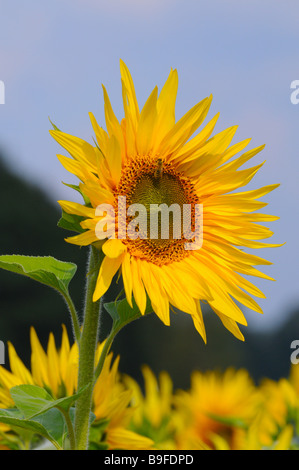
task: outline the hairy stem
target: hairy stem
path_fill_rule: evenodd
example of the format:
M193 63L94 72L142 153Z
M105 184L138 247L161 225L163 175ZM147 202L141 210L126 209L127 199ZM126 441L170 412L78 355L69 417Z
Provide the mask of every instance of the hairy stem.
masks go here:
M131 317L126 321L120 322L114 322L110 333L106 340L101 354L97 365L95 369L94 378L94 383L96 382L100 375L103 368L104 363L111 346L117 334L123 327L131 322L136 319L140 317L139 311L137 314Z
M78 316L73 302L70 296L64 295L64 298L68 306L70 314L71 314L72 323L75 339L79 346L80 340L80 335L81 337L80 330L80 326Z
M64 416L68 431L68 435L70 443L70 450L76 450L76 446L74 430L72 422L68 411L63 410L65 409L59 408L60 411L63 415Z
M75 437L77 450L87 450L88 446L89 429L90 425L90 414L92 406L93 379L94 375L95 355L98 337L99 320L100 312L100 301L94 302L92 299L95 288L100 265L102 260L101 252L91 246L90 254L86 290L85 309L84 316L83 329L81 335L79 353L78 390L90 383L86 390L79 398L76 403L75 418Z

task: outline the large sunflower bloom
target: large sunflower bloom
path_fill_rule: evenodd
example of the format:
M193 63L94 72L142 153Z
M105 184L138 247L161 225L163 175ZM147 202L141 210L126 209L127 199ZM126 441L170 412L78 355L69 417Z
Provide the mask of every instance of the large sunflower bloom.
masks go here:
M100 269L93 301L98 300L108 289L114 277L119 271L122 275L127 300L131 306L133 296L142 315L145 311L148 295L153 309L166 326L170 323L169 313L170 305L191 315L196 328L206 342L206 334L201 310L200 301L207 301L227 329L240 339L244 339L237 324L246 325L246 320L236 301L253 310L262 313L261 309L252 296L263 298L264 294L244 276L248 275L271 279L257 269L255 265L267 265L271 263L255 255L245 253L242 247L259 248L274 246L260 241L271 236L273 232L258 223L276 220L275 216L254 212L268 204L257 200L279 185L271 185L244 192L236 191L250 182L263 163L242 170L238 169L262 150L263 146L252 149L232 159L249 144L250 138L230 146L238 126L233 126L211 137L219 114L212 118L197 134L193 136L206 117L211 103L211 97L205 98L176 122L175 115L175 106L178 83L177 70L172 70L159 95L156 86L140 112L130 72L122 60L120 66L121 74L124 117L120 122L114 113L105 86L104 91L106 131L96 121L95 117L90 113L95 139L93 144L55 129L49 133L67 150L72 158L57 155L63 166L80 180L79 188L86 204L64 201L58 201L66 213L82 216L81 226L84 232L66 239L70 243L85 246L98 242L97 225L104 217L95 210L99 205L108 204L113 207L116 218L114 238L106 239L102 247L105 256ZM126 198L126 208L134 204L141 204L148 210L151 204L177 204L183 211L183 204L192 207L200 203L203 208L203 243L200 249L186 250L184 237L174 237L153 239L149 237L133 239L123 235L133 217L118 217L118 204L121 196Z
M15 406L9 391L12 387L23 384L37 385L44 388L55 398L73 395L77 389L78 361L78 348L77 343L70 345L66 329L63 325L61 348L56 348L54 335L50 333L46 352L43 348L33 327L30 331L31 349L31 371L26 367L17 354L13 345L8 343L10 371L0 365L0 408L11 408ZM118 369L119 357L112 362L113 356L111 352L105 359L103 369L95 385L93 393L93 412L95 416L94 427L91 433L93 446L104 446L110 449L151 449L153 442L149 439L127 429L134 409L129 407L132 393L124 387L120 380ZM96 359L100 356L104 343L100 343L97 348ZM0 428L4 433L9 431L9 426L4 425Z

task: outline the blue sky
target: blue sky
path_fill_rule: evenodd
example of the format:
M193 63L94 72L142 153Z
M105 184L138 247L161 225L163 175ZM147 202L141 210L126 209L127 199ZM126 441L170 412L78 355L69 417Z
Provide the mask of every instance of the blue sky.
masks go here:
M267 211L282 218L270 226L276 232L272 242L288 242L280 249L263 250L257 253L273 261L274 265L263 269L277 281L256 281L268 298L260 302L264 312L263 316L254 312L246 312L250 328L263 329L278 325L291 308L299 305L298 274L298 186L299 106L291 103L291 82L299 79L299 31L298 26L299 4L293 1L253 0L246 2L238 0L183 0L109 0L54 0L50 2L10 0L0 2L0 79L5 83L5 105L0 105L0 146L8 157L8 163L13 170L42 187L54 203L60 199L74 199L74 193L60 183L75 181L61 166L56 157L61 150L49 135L49 117L64 131L92 141L92 131L87 112L92 111L101 125L105 125L101 84L105 84L116 114L122 117L119 59L123 58L132 72L138 99L142 105L156 84L162 86L171 68L178 68L179 86L176 112L178 118L204 97L214 94L209 117L221 111L215 133L235 124L240 126L232 143L251 137L251 148L266 143L266 149L255 158L253 164L267 161L251 184L251 188L274 183L281 183L280 188L266 198L269 203Z

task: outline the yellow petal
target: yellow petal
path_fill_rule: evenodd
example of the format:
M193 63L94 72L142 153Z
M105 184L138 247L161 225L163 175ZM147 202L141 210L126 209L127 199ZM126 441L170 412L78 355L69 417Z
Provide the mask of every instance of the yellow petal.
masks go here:
M120 123L119 122L115 115L110 102L109 97L106 90L104 86L102 84L104 96L105 117L107 129L110 136L111 138L114 134L114 136L117 140L120 146L121 150L121 154L124 155L124 146L123 135Z
M176 70L171 70L170 74L161 91L157 101L157 121L155 133L155 142L153 150L153 154L158 148L160 143L165 136L171 129L175 124L175 107L178 85L178 75Z
M120 428L114 427L116 428L109 429L108 431L106 440L109 446L110 450L116 449L135 450L147 450L152 449L154 444L152 440L146 437L140 435L132 431L122 428L124 427L118 427Z
M265 195L272 191L280 186L280 184L274 184L272 185L268 185L261 188L255 190L245 191L239 193L235 193L225 196L228 198L238 197L239 196L245 198L249 198L256 199Z
M101 265L99 273L95 290L93 296L93 301L96 301L104 295L109 288L113 278L116 273L120 267L123 259L123 254L117 258L108 258L106 255Z
M135 129L137 129L137 123L139 119L139 109L137 100L135 92L134 84L130 73L125 63L120 59L120 67L121 77L124 89L124 98L127 103L127 108L129 112L132 123Z
M159 150L161 156L165 156L169 155L182 146L191 136L200 125L203 121L208 111L211 101L211 97L203 100L186 113L175 125L167 134L161 143Z
M194 154L189 156L190 157L183 162L182 168L186 168L186 173L191 177L212 169L216 161L221 160L218 155L222 155L229 145L236 131L237 127L238 126L234 126L218 134L208 141ZM196 155L196 159L194 158Z
M168 274L174 281L178 279L184 292L188 292L192 299L193 298L205 300L212 298L211 292L206 281L198 268L198 264L197 259L193 259L193 257L189 257L182 261L177 263L173 263L163 267ZM194 312L194 306L192 306L191 312L185 311L188 313Z
M183 162L192 155L196 154L196 153L210 136L212 133L219 117L220 113L217 113L205 126L198 134L189 141L182 147L181 147L171 155L170 159L173 159L179 162Z
M11 370L14 375L20 378L21 382L25 384L34 384L31 373L29 371L25 366L18 356L13 345L9 342L8 341L8 346L10 365Z
M124 126L124 131L126 138L126 152L127 156L133 157L135 156L137 152L136 145L136 141L137 123L133 124L132 118L128 105L126 95L126 90L123 81L122 82L122 92L124 105L124 109L125 119L123 120Z
M207 141L199 148L193 153L189 152L189 156L184 158L183 162L184 166L188 161L192 162L192 165L190 167L190 174L196 170L196 166L200 168L200 171L204 171L210 167L210 161L213 165L213 163L218 160L218 156L222 155L230 144L237 130L238 126L233 126L217 134L213 137Z
M192 319L195 327L203 339L205 343L207 343L207 339L205 327L203 317L201 308L200 303L198 300L196 303L197 309L197 313L196 315L192 315Z
M17 376L16 376L6 369L4 367L0 366L0 381L1 387L3 387L7 389L8 390L13 387L21 384L24 382ZM10 399L11 401L11 397L9 397Z
M109 204L113 205L114 201L114 197L112 192L100 186L99 182L94 182L90 181L85 184L80 183L79 186L81 190L89 199L93 207L97 207L98 205L106 203ZM91 215L91 210L90 213Z
M277 439L277 443L274 445L273 450L277 450L279 451L286 450L290 450L292 439L294 434L294 430L293 426L290 424L285 426L285 427L280 433Z
M66 368L66 372L64 378L64 383L66 387L67 393L68 395L72 395L77 388L77 383L79 355L78 346L76 342L72 345L69 355Z
M192 290L187 290L186 286L189 285L187 280L185 286L182 282L182 279L184 276L181 271L178 272L175 266L173 270L169 270L169 266L163 266L161 267L155 267L156 275L159 278L162 285L169 298L170 303L175 307L186 313L193 315L197 315L197 310L195 302L192 296ZM196 287L196 293L198 294L198 290Z
M248 138L229 147L226 151L221 154L216 164L216 167L222 165L232 158L234 156L241 151L250 143L251 139L249 138Z
M107 157L107 161L110 171L113 182L116 187L118 183L120 178L122 166L122 162L121 149L118 141L114 135L112 135L112 136L109 140Z
M42 387L46 384L49 384L48 367L48 363L47 356L44 350L41 345L34 328L31 327L30 331L31 353L31 369L33 378L36 384Z
M62 155L57 155L57 157L66 170L75 175L82 181L97 180L96 176L91 172L87 169L86 165L85 165L78 161L71 158L66 157Z
M61 377L64 383L65 383L65 379L67 374L67 364L70 351L70 345L67 331L65 325L62 325L62 336L61 347L59 353L59 368L61 372Z
M236 159L229 163L228 163L219 169L218 172L220 172L228 170L236 170L241 166L252 158L264 149L265 145L262 145L258 147L246 152Z
M216 310L227 316L241 324L247 325L247 323L244 314L231 298L228 293L228 288L229 284L215 271L215 264L212 263L204 253L202 249L200 252L193 255L197 257L197 264L195 265L198 271L203 277L211 288L213 299L208 301L215 312Z
M146 293L144 287L141 277L140 270L140 265L139 260L132 256L131 261L131 267L133 282L133 292L134 298L139 309L142 315L144 315L146 307L147 301Z
M124 288L126 295L127 300L130 306L133 308L132 300L133 282L131 268L131 264L130 259L131 257L129 253L126 253L123 260L122 267L122 275L124 286Z
M85 141L79 138L59 131L51 130L50 133L53 138L63 147L68 151L73 158L87 165L88 169L92 171L96 170L96 160L94 147Z
M64 201L60 200L58 202L64 211L68 213L69 214L73 214L85 217L93 218L95 215L95 209L88 207L78 203L68 201Z
M55 341L53 333L50 333L49 338L47 350L48 366L48 370L49 384L53 394L57 397L58 393L58 389L61 382L59 363L59 358L57 350L55 345Z
M154 128L157 116L157 110L156 106L157 102L157 96L158 90L156 86L155 88L149 97L144 106L141 113L138 125L137 134L136 140L137 150L140 155L148 155L151 149L152 139L154 131Z
M103 244L102 249L105 255L109 258L117 258L123 254L126 250L126 249L125 245L120 241L122 240L114 239L109 239Z
M209 176L205 173L201 176L195 184L195 188L199 195L204 194L217 194L230 192L236 189L244 186L248 184L252 179L265 162L248 169L236 171L234 172L230 171L226 171L218 172L217 174L213 173L209 174Z
M68 242L68 243L77 245L82 246L87 246L97 241L98 241L98 239L94 230L89 230L80 234L75 236L69 237L64 240Z
M95 118L93 114L90 111L89 115L94 132L96 136L97 143L101 152L105 156L107 152L108 143L109 137L106 131L101 127L100 127Z
M154 272L151 268L151 263L144 261L140 261L141 276L152 305L153 309L165 325L170 325L169 310L169 302L167 297L165 293L160 284L156 278Z
M213 308L213 309L218 316L225 327L227 329L238 339L242 341L246 340L244 338L244 337L235 321L232 319L224 315L218 311Z

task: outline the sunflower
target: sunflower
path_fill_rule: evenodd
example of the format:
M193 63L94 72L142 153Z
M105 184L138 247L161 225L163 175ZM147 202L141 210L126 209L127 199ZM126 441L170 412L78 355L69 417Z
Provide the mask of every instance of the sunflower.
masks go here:
M33 384L44 388L55 398L59 398L72 395L76 392L77 386L78 364L78 348L77 343L70 345L66 328L63 324L62 340L60 349L56 349L54 334L50 333L46 352L43 348L33 327L30 331L31 349L31 371L26 367L17 354L13 345L8 343L9 362L11 371L0 365L0 408L11 408L15 406L14 402L9 392L12 387L23 384ZM113 354L109 353L105 360L102 372L95 385L93 393L93 411L95 418L91 432L91 444L92 448L125 449L152 449L153 442L149 439L127 429L129 422L134 411L129 405L131 400L132 392L125 388L120 381L118 370L119 356L112 364ZM14 441L8 434L10 430L8 426L1 425L0 431L9 437L9 442ZM100 343L97 348L96 359L100 356L104 343Z
M102 439L107 445L109 449L144 450L153 448L153 440L129 429L129 424L135 411L134 407L130 406L132 398L132 392L120 379L118 369L119 355L115 360L111 366L113 355L110 353L106 358L102 371L95 385L93 393L93 412L96 417L94 428L99 422L101 430L100 434L102 434L102 428L101 424L104 419L107 422ZM96 361L99 359L104 342L97 350ZM97 432L92 434L97 437Z
M270 379L264 379L260 385L260 389L263 401L262 410L258 418L258 430L257 435L262 446L270 447L279 443L280 435L290 435L290 441L297 436L298 425L299 409L298 392L295 387L293 369L289 378L282 378L277 381Z
M246 370L235 370L230 368L223 373L213 371L202 373L195 371L191 376L191 387L189 391L178 390L175 399L176 410L185 418L185 426L177 437L179 448L187 450L201 448L203 442L211 450L243 450L247 435L247 429L253 422L256 417L261 401L258 391Z
M298 404L298 408L299 406L299 364L292 364L289 376L289 380L291 384L295 390L297 394Z
M158 380L149 367L144 365L142 368L142 373L144 381L144 393L138 382L131 377L126 375L123 378L125 384L132 392L131 403L135 410L130 423L130 428L139 434L150 437L155 443L155 448L166 450L176 450L175 436L178 425L178 417L173 407L173 386L171 378L168 373L164 371L160 373Z
M65 239L70 243L82 246L97 245L102 237L103 258L94 294L94 302L104 295L116 274L121 274L128 303L132 305L133 297L142 315L144 314L148 296L153 310L166 326L170 324L170 306L191 315L195 327L206 342L206 334L200 302L207 302L228 330L239 339L245 340L237 324L246 325L246 319L237 302L255 311L263 312L252 296L264 298L264 293L247 279L247 275L272 279L254 266L273 264L262 258L243 251L243 247L251 249L275 246L260 241L271 236L272 232L259 222L275 221L278 217L255 212L268 204L258 199L276 188L277 184L243 192L237 191L248 184L264 163L238 170L265 147L260 146L233 158L249 144L250 138L231 145L237 126L230 127L212 137L219 113L196 133L206 117L212 101L211 96L202 100L176 122L175 107L178 84L178 72L172 69L160 93L156 86L140 111L131 74L122 60L120 64L124 117L119 121L114 113L106 90L103 85L106 130L99 125L91 112L90 117L95 137L94 142L90 143L56 129L50 131L52 136L71 156L57 155L63 166L79 179L78 189L84 198L84 203L59 201L64 212L81 218L81 233ZM162 236L162 221L158 217L156 236L151 236L149 225L151 205L161 209L162 205L169 209L169 236ZM183 207L189 207L189 232L183 232L178 220L182 223ZM134 219L131 210L137 207L145 207L147 216ZM200 231L201 243L186 247ZM181 219L176 218L169 208L173 205L180 210ZM200 228L196 223L196 208L201 208ZM105 212L98 207L110 207Z

